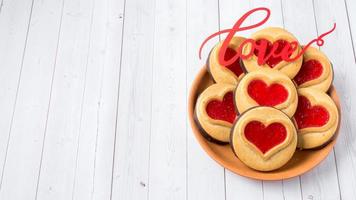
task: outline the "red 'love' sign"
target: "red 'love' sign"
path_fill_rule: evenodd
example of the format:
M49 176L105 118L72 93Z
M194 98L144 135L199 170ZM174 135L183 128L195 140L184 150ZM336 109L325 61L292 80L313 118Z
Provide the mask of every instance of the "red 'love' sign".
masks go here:
M224 56L231 40L236 32L253 29L262 25L269 19L271 11L268 8L260 7L251 10L244 14L234 25L231 29L225 29L217 32L211 35L203 41L199 49L199 57L201 60L201 53L202 49L207 42L214 37L224 33L228 33L220 49L218 58L221 65L227 66L232 64L239 58L243 59L247 59L252 56L254 52L258 52L256 56L259 65L263 65L271 56L275 57L279 57L283 60L289 62L294 61L304 54L304 53L311 44L315 43L319 46L322 46L324 43L323 37L324 37L334 31L336 27L336 23L335 22L332 29L322 34L317 38L312 40L306 45L302 49L296 56L290 57L293 52L298 48L298 41L287 42L282 49L277 52L278 47L279 43L274 43L272 47L270 52L266 55L267 45L268 45L266 40L258 42L258 43L252 39L247 39L243 42L240 45L236 50L236 55L228 60L225 60ZM255 24L243 27L241 26L244 21L252 14L259 11L263 11L266 12L266 16L259 22ZM247 54L243 54L244 46L249 44L251 45L251 49Z

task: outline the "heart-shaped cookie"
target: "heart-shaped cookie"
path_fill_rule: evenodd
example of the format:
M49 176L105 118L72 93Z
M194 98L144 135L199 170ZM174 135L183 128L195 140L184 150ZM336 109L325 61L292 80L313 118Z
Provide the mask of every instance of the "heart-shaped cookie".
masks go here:
M332 66L328 58L319 50L313 47L309 47L305 52L303 56L303 62L300 70L294 78L295 83L297 84L299 88L312 88L320 90L326 92L329 88L332 82L333 78L333 71Z
M244 75L244 73L242 69L240 59L238 59L233 63L227 66L225 66L221 65L218 58L219 58L219 52L222 45L223 41L221 41L213 48L209 55L207 62L208 70L212 76L215 82L220 83L227 83L236 85ZM224 56L225 60L229 60L236 55L236 50L245 39L246 38L240 37L233 37L231 40L229 45L226 51Z
M294 120L297 127L298 133L298 148L308 149L318 147L326 143L331 139L335 132L338 126L339 120L339 114L336 106L332 99L325 93L315 89L309 88L305 88L301 89L298 89L298 93L299 97L297 110L294 116Z
M253 49L253 55L247 59L243 59L243 64L246 71L250 72L264 68L268 68L280 71L285 74L290 78L293 78L298 72L301 66L302 62L302 57L300 57L293 62L289 62L282 60L282 56L278 55L284 48L290 48L289 44L293 42L298 42L296 38L292 34L285 30L281 28L275 27L271 27L258 31L251 36L251 39L255 40L255 44L258 46L264 47L265 51L261 53L257 48ZM290 58L294 58L302 50L298 43L294 51L289 54ZM243 50L243 54L248 56L252 48L252 44L245 44ZM259 66L258 59L258 55L263 56L261 57L267 59L265 63ZM274 53L270 55L272 49L274 45L278 45Z
M237 116L234 104L233 95L233 91L235 86L231 84L222 83L218 83L210 86L201 93L198 98L196 103L195 112L196 121L199 126L202 130L203 136L210 141L220 144L224 144L229 142L229 137L232 125Z
M249 109L240 116L233 128L230 137L230 143L233 150L240 160L250 167L257 170L264 171L269 171L282 167L292 157L295 151L297 143L297 133L292 121L286 114L272 107L261 107L263 106Z
M242 78L235 91L235 103L237 107L239 113L241 113L252 107L259 106L272 106L284 112L289 116L293 116L297 106L297 101L298 101L296 88L291 80L287 76L280 72L272 69L263 68L259 70L251 72L246 75Z

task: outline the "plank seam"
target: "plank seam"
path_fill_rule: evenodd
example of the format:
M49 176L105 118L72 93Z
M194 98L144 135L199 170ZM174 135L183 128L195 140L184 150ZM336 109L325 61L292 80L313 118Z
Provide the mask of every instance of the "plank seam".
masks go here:
M336 172L337 179L337 183L339 192L339 196L340 200L341 200L341 196L340 183L338 171L336 157L335 150L333 146L333 148L334 160ZM315 9L315 0L312 0L313 10L314 19L317 35L318 37L319 35L318 25L317 21ZM320 47L319 48L320 50Z
M151 81L152 79L151 83L150 92L151 90L150 100L151 104L150 109L150 123L149 131L150 129L149 135L148 154L148 167L147 172L148 170L147 177L147 194L146 199L149 200L150 188L150 174L151 162L150 164L151 156L151 151L152 133L152 113L153 95L152 96L153 86L154 74L154 70L153 66L154 64L155 46L155 40L156 22L156 0L154 0L153 5L154 3L153 8L154 13L153 22L154 26L153 28L153 32L152 47L153 45L151 64L151 74L152 72Z
M122 24L123 24L121 32L121 48L120 57L119 70L119 74L118 89L117 93L116 112L115 133L114 136L113 155L112 160L112 174L111 178L110 195L110 200L112 200L114 179L114 172L116 152L117 135L118 115L119 106L120 98L120 93L121 73L122 65L123 49L124 39L123 41L124 35L125 21L126 17L125 16L126 4L126 0L124 0L123 6L123 10L122 17L123 21Z
M101 79L100 88L99 101L97 107L97 124L95 142L94 158L93 169L92 186L92 190L91 199L93 199L93 197L95 190L95 183L96 171L97 153L98 142L99 134L100 115L101 103L102 98L102 94L104 78L105 65L104 63L102 68L101 75ZM106 33L105 44L105 50L107 47L107 35Z
M342 200L341 191L339 177L338 171L338 167L336 159L336 155L334 147L333 149L334 157L336 172L338 181L338 185L339 195L340 200Z
M284 186L284 180L281 181L282 185L282 195L284 200L286 199L285 195Z
M349 30L350 37L351 39L351 43L353 51L354 58L355 64L356 62L356 56L355 49L354 45L352 32L351 29L349 14L347 6L346 0L344 0L345 7L347 18Z
M82 97L80 111L80 118L79 131L77 139L76 158L74 170L73 182L72 189L72 200L74 199L75 187L77 179L77 175L78 159L79 151L80 141L82 130L82 129L83 109L85 93L86 91L87 75L89 59L89 54L91 47L92 27L93 23L94 3L95 0L92 1L91 19L90 26L90 30L88 42L87 56L86 61L86 65L84 75L84 79Z
M283 5L283 0L280 0L281 11L282 19L283 27L285 28L284 14Z
M227 194L226 190L227 192L226 187L226 170L227 169L223 168L224 180L224 199L227 200L227 195L226 192Z
M217 5L218 17L218 29L220 32L221 28L221 19L220 4L220 0L217 0L217 3L218 7ZM224 199L227 200L227 196L226 183L226 170L223 166L223 172L224 188ZM221 35L218 35L219 39L219 43L221 40Z
M303 191L301 181L301 176L299 176L299 181L300 189L301 199L303 200L304 199L303 196Z
M315 4L314 0L312 0L313 10L314 21L316 29L317 35L318 36L319 36L319 32L317 22L315 8ZM320 50L320 47L319 48Z
M265 195L264 192L265 194L264 189L264 181L260 181L261 183L262 197L263 200L265 199Z
M284 17L285 18L284 14L283 5L283 0L280 0L280 7L281 11L282 19L283 28L285 28L285 21ZM282 185L282 195L284 200L286 199L285 195L284 180L281 181Z
M40 181L42 165L44 151L47 131L48 119L50 111L51 106L52 92L53 87L54 77L56 70L57 63L58 51L59 44L61 32L62 23L64 6L64 0L62 1L61 14L60 21L57 39L56 53L55 54L54 64L51 81L50 93L47 110L47 114L45 124L44 136L43 136L41 152L39 167L38 174L37 182L36 187L35 199L37 200L38 194L38 190Z

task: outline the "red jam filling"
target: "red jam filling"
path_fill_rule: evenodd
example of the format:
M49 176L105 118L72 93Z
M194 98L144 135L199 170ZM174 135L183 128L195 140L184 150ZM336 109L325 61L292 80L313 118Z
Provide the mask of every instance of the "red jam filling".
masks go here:
M306 82L317 78L320 77L323 71L323 68L320 62L316 60L309 60L305 62L303 62L303 63L300 70L294 79L295 82L299 85L300 85Z
M274 106L282 103L286 100L288 96L288 92L285 87L280 84L276 83L272 84L268 86L264 81L260 80L252 80L249 84L247 90L250 97L256 101L259 105L266 106Z
M301 129L309 127L320 127L324 125L328 122L329 118L329 113L326 109L325 107L317 105L318 106L312 106L309 100L304 96L299 96L298 101L298 106L295 114L294 117L297 123L298 128Z
M286 139L287 133L286 128L280 123L273 123L268 125L267 127L262 123L258 121L250 121L246 126L244 132L246 139L256 146L262 153L265 153L271 149L279 144L280 144Z
M265 39L260 39L256 41L256 45L261 45L262 42L266 42L267 44L267 46L265 54L263 57L265 57L270 54L273 47L274 43L278 43L278 46L274 53L275 54L279 54L285 47L288 43L287 41L283 40L278 40L273 43L273 44L269 41ZM276 56L272 55L267 59L266 64L267 64L272 68L282 61L282 60L281 56ZM254 54L258 57L259 51L258 47L254 50Z
M226 66L226 68L227 68L231 71L238 77L243 73L242 69L240 65L240 58L237 59L237 60L230 65ZM229 60L236 55L236 51L235 50L231 48L227 48L224 58L225 60Z
M233 123L237 115L235 110L233 98L233 92L229 92L225 94L222 101L217 100L213 100L208 103L206 109L206 111L209 117L211 117L213 119L226 121L232 123Z

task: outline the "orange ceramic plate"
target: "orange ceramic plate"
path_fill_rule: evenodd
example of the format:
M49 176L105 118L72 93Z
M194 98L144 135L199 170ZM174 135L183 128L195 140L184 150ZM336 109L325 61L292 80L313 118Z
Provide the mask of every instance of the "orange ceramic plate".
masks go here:
M229 145L219 145L209 142L201 135L200 130L194 120L194 109L197 98L202 91L210 85L213 84L213 81L205 66L199 73L192 84L189 99L188 105L189 119L194 133L199 143L208 154L208 155L225 168L239 175L260 180L278 180L291 178L302 174L310 170L324 160L330 152L335 144L339 129L338 127L333 139L330 143L321 148L313 150L297 150L291 160L286 165L279 169L269 172L262 172L251 169L242 163L233 153ZM331 86L329 93L331 97L337 105L340 115L339 120L341 119L340 104L338 96L333 86ZM340 127L340 120L339 125Z

